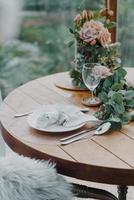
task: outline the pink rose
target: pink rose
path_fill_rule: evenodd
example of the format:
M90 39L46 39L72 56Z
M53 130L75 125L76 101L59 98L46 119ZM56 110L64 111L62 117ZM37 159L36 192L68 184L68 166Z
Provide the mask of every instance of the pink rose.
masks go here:
M111 41L111 35L108 30L109 29L106 29L102 23L97 21L91 20L86 22L83 25L83 26L79 32L80 39L81 39L85 42L90 44L91 45L95 45L97 41L105 48Z
M99 22L98 25L94 20L90 20L90 21L85 22L79 33L80 37L84 42L89 43L90 43L98 38L99 34L98 30L102 28L99 27L101 26ZM94 42L95 45L97 43L95 42ZM92 44L93 46L93 42Z
M92 41L97 39L98 35L98 34L94 29L90 28L91 29L81 29L80 33L79 31L80 37L83 41L87 43L91 43Z
M106 67L101 65L96 65L95 68L95 70L98 76L102 77L100 78L105 78L113 74L109 71L111 70Z

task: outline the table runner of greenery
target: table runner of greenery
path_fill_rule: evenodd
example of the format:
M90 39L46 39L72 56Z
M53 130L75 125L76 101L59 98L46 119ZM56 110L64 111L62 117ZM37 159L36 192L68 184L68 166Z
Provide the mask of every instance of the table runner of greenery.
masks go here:
M101 81L101 82L98 89L97 87L97 93L103 104L100 108L95 114L99 119L106 121L110 121L112 124L112 128L113 130L117 130L121 128L123 124L127 124L128 123L132 120L134 120L134 113L131 113L132 109L134 109L134 87L130 85L130 87L127 83L125 77L127 73L126 70L121 67L120 67L116 69L115 69L112 75Z

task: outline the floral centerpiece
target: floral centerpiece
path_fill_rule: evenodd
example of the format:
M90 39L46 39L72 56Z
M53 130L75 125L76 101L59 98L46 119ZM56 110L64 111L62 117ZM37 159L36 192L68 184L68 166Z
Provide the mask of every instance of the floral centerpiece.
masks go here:
M127 71L121 67L121 62L119 54L120 43L111 43L111 35L109 29L115 26L115 22L110 21L113 11L105 9L98 11L88 11L84 10L74 18L73 24L73 28L70 29L70 31L73 35L75 43L75 66L71 69L70 74L72 81L73 85L81 87L85 87L82 78L82 70L83 64L92 62L101 64L98 70L101 77L100 83L96 90L96 95L102 100L102 105L99 109L95 114L99 119L106 121L110 121L112 125L112 129L121 129L122 125L127 123L134 119L134 116L129 113L134 107L134 87L128 85L125 78Z
M74 18L73 24L73 28L70 29L70 31L73 35L75 40L75 65L73 69L71 69L70 73L72 80L73 85L80 87L86 87L83 83L82 77L81 75L83 64L91 62L98 63L98 62L103 65L107 67L111 72L115 68L119 67L121 62L119 56L119 48L120 44L118 43L111 44L111 35L108 29L109 29L115 26L115 22L111 22L110 19L113 14L113 11L106 9L102 9L104 10L96 11L88 11L84 10Z

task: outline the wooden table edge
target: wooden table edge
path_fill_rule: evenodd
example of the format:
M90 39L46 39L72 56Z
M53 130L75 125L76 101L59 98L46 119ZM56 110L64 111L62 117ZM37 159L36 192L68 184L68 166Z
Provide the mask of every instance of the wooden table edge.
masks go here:
M81 163L74 162L72 161L66 160L41 152L27 144L22 141L18 140L17 137L13 137L5 128L1 123L1 129L2 135L5 141L10 148L15 152L16 152L21 155L27 156L32 158L49 160L55 163L56 163L56 168L58 173L75 178L83 180L101 183L117 185L134 185L134 169L127 169L117 168L119 169L114 168L99 166L92 165Z

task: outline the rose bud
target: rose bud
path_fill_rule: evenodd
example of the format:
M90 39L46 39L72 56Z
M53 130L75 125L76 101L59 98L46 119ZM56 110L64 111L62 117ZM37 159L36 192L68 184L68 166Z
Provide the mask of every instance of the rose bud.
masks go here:
M107 18L111 18L112 15L113 17L114 12L113 11L108 9L109 8L105 8L100 11L101 16L105 16Z
M90 43L91 46L94 46L96 44L96 40L92 40Z
M75 16L74 21L78 23L80 22L81 19L82 21L82 18L80 14L79 14Z
M93 13L94 12L90 11L83 10L82 15L81 13L82 19L83 19L87 21L88 20L92 19L93 17Z

